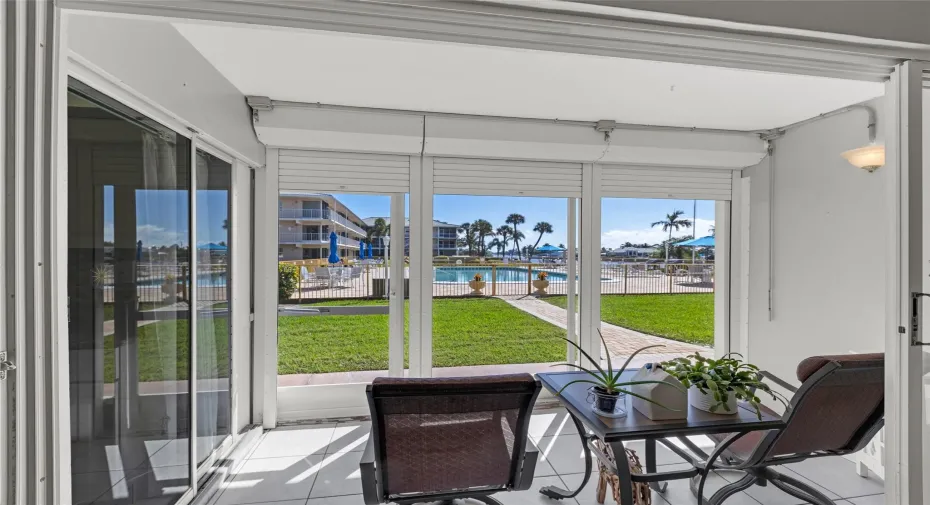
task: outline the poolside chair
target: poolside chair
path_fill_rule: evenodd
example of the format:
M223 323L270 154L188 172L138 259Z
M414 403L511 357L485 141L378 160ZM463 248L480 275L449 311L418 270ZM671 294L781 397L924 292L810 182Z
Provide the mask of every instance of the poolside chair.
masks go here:
M728 434L709 435L718 443L710 457L691 444L686 445L705 459L710 468L717 470L736 470L746 473L741 479L721 488L703 503L718 505L734 494L755 484L762 485L771 484L794 497L818 505L834 505L833 501L808 483L776 471L771 467L820 457L845 455L861 450L884 425L884 355L879 353L808 357L797 366L797 379L803 383L798 389L768 373L762 371L762 376L795 393L783 417L785 424L783 429L749 433L743 436ZM692 478L691 488L695 496L702 496L706 475Z
M325 286L332 287L332 283L333 279L332 274L332 269L328 267L316 267L314 271L314 275L315 279L319 282L319 286Z
M529 373L492 376L451 378L378 378L366 388L372 420L372 431L359 464L365 505L394 502L401 505L438 501L448 504L457 499L471 498L490 505L501 505L489 495L503 491L530 489L539 452L527 436L531 412L541 385Z

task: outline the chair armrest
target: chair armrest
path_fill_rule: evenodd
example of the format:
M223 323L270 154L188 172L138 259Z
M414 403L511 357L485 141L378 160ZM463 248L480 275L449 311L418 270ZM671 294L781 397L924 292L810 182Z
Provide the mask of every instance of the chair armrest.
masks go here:
M359 466L363 495L363 500L366 505L377 505L382 503L383 487L376 465L374 451L374 435L370 434L362 455Z
M764 371L760 371L759 375L788 390L793 393L797 392L798 388L792 385L786 381L776 376L770 372Z
M532 484L539 453L533 441L527 438L523 457L517 470L517 474L514 480L514 490L528 490Z

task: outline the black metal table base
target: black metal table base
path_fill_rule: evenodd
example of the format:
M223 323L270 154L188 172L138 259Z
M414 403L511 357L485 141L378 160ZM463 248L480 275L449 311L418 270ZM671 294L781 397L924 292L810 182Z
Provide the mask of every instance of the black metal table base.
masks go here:
M540 489L540 494L557 500L575 497L583 490L589 481L593 470L592 455L596 457L606 466L616 473L619 483L620 505L633 504L633 482L647 483L650 488L660 493L665 493L669 480L691 479L691 486L696 496L702 496L707 477L713 467L713 462L720 458L725 449L743 434L730 436L724 443L718 445L709 457L685 437L678 437L686 447L692 448L697 455L707 458L700 460L665 439L645 438L645 474L632 474L626 460L626 450L621 440L604 442L610 447L616 461L616 465L599 451L592 451L590 445L597 437L588 434L582 423L569 411L581 439L585 461L584 478L576 490L566 490L556 486L547 486ZM656 472L656 445L658 441L691 465L691 469L665 472ZM710 502L719 503L718 498L725 498L743 488L745 482L741 481L717 492ZM703 498L699 503L708 502Z

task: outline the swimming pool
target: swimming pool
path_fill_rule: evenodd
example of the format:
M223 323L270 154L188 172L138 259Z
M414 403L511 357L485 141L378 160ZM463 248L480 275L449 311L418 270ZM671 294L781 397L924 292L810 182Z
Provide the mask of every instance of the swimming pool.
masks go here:
M473 279L476 274L480 273L486 282L492 281L492 267L466 267L462 268L440 267L434 268L434 282L465 283ZM497 282L528 282L528 269L519 267L496 267L496 278ZM549 280L554 281L563 282L567 279L567 275L563 273L553 272L549 272ZM535 280L538 271L534 269L533 275Z

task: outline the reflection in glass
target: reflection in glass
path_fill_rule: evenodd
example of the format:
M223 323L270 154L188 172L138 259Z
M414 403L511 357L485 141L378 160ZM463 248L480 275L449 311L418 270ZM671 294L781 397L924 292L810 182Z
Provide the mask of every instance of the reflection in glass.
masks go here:
M69 363L71 414L72 495L74 504L172 504L190 488L189 302L190 141L72 79L68 96L69 213L68 228Z
M196 299L198 308L197 319L197 413L197 453L199 462L203 462L230 432L230 341L231 276L230 219L231 164L207 153L198 150L196 175L197 203L195 214L197 245Z

